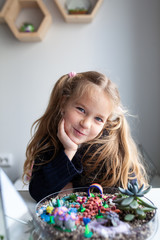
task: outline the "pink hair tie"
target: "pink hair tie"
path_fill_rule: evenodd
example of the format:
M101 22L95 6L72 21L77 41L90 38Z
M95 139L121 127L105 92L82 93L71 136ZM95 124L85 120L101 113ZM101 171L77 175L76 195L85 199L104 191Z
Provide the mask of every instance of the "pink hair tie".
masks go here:
M68 74L70 78L75 76L76 74L76 72L71 72Z

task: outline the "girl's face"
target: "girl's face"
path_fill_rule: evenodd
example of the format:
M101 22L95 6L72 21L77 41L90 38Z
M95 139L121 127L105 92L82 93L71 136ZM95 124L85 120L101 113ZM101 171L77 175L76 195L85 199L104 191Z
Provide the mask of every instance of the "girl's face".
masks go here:
M63 111L64 127L65 131L71 140L78 145L89 141L93 139L100 133L110 114L112 110L112 105L108 97L104 92L104 91L99 88L96 86L92 86L91 89L90 93L86 92L81 97L77 99L71 98L65 103L64 104Z

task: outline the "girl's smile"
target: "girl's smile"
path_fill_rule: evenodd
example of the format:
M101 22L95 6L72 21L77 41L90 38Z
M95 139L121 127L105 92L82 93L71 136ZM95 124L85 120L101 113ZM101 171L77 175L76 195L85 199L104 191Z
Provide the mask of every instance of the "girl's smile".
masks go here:
M81 132L76 129L74 129L76 134L81 136L82 134L82 136L85 135L85 134Z
M73 98L69 99L64 105L63 109L64 115L63 114L64 122L64 127L65 131L71 140L75 143L79 145L80 144L91 140L95 138L101 131L110 114L112 109L112 105L107 95L101 89L94 86L92 86L90 91L88 94L87 90L81 97L77 99Z

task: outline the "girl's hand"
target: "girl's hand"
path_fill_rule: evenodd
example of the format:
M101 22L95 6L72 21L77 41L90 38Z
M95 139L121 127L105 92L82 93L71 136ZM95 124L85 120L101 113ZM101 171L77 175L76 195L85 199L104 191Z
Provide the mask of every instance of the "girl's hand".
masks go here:
M63 145L65 154L67 155L70 160L72 160L72 159L77 151L78 147L78 145L71 140L65 131L64 126L64 119L62 119L59 124L58 127L58 131L57 136L62 144Z

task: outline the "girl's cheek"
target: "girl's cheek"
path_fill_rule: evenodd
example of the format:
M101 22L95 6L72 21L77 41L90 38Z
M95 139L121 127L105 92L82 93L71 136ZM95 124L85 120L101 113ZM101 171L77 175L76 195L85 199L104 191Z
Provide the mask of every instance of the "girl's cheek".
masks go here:
M103 127L104 126L102 126L98 128L97 135L102 131Z

